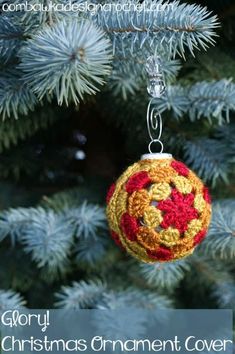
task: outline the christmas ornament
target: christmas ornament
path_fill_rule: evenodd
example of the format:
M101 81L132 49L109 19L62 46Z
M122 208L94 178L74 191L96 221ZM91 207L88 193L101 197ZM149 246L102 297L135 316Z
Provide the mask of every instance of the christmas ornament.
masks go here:
M183 258L191 254L199 243L205 238L211 215L211 203L208 190L200 179L183 163L174 159L171 154L163 153L163 145L161 141L162 123L161 116L153 104L153 99L164 92L162 77L159 73L159 60L151 57L146 64L150 76L151 94L153 98L149 103L147 111L147 127L150 138L149 153L142 156L141 160L129 167L110 188L107 197L107 216L112 236L118 245L125 249L128 253L140 260L148 263L172 261ZM152 144L160 144L161 148L160 153L152 153ZM157 138L152 134L158 132ZM157 88L153 87L153 80ZM154 67L157 72L154 74Z
M151 154L144 156L142 160L130 166L110 189L107 196L107 215L112 235L116 242L141 261L152 263L157 261L161 262L174 260L182 258L192 253L197 244L201 242L205 236L209 225L211 213L210 197L207 189L199 178L182 163L176 160L169 154Z

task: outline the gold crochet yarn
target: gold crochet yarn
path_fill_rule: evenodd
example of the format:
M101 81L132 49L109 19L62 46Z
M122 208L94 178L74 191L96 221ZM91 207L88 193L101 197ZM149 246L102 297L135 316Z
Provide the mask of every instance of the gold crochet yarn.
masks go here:
M173 261L188 256L205 237L209 225L211 214L211 203L208 191L199 178L181 162L174 159L168 154L148 155L143 159L129 167L111 187L107 196L107 216L112 235L117 244L118 244L133 256L140 260L149 263Z

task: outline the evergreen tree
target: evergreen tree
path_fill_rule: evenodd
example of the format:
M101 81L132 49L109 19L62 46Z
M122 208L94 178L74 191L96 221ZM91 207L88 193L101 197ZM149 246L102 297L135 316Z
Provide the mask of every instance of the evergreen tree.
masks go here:
M99 5L111 4L107 0L92 3L76 0L71 3L81 10L65 10L68 0L53 0L53 4L58 6L45 11L24 11L21 0L0 0L1 9L0 20L0 151L0 202L0 308L27 306L31 308L117 308L131 304L156 308L235 308L235 280L234 276L235 242L235 207L234 184L235 169L234 116L235 104L234 63L235 47L234 8L233 1L189 0L185 3L178 1L147 0L143 2L120 0L104 11ZM162 113L164 124L163 138L165 150L189 165L211 189L213 200L213 216L208 236L192 256L180 261L168 263L141 264L117 248L109 234L105 213L105 197L107 188L125 168L145 153L148 142L145 116L149 97L146 90L147 80L145 66L146 58L155 54L161 56L167 91L156 103ZM45 0L28 0L29 5L49 6L50 2ZM90 11L83 11L85 4L90 4ZM138 13L133 6L142 5ZM129 3L128 11L121 8ZM152 12L147 9L154 5Z

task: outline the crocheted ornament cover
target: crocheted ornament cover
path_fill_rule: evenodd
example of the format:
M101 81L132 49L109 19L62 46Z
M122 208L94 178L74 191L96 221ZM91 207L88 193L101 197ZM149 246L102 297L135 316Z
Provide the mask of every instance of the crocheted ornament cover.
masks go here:
M210 222L211 214L211 202L208 190L201 181L186 165L172 158L163 159L144 159L130 166L110 188L107 195L107 216L112 236L117 244L139 260L149 263L173 261L190 255L198 244L204 239Z

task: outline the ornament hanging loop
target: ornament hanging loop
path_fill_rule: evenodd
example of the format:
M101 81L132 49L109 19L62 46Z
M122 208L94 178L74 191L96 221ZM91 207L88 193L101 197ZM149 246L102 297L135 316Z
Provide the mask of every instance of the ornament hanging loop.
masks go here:
M148 146L149 153L151 154L155 154L156 153L152 151L152 145L155 143L159 143L161 147L161 148L159 152L161 155L163 152L164 148L163 144L160 140L156 139L152 140L151 140Z

